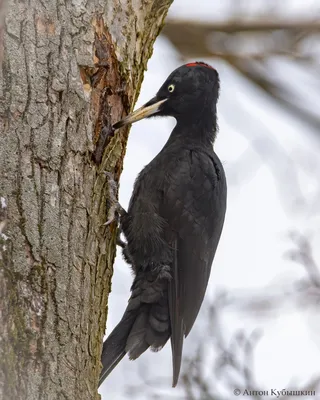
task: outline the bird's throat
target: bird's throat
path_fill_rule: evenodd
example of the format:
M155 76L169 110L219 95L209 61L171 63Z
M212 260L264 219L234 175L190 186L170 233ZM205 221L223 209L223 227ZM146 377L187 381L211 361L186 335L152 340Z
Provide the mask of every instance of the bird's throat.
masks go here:
M212 146L215 140L217 131L217 115L211 111L210 113L203 113L185 118L177 119L177 124L172 134L174 136L183 138L184 141L199 144L207 145Z

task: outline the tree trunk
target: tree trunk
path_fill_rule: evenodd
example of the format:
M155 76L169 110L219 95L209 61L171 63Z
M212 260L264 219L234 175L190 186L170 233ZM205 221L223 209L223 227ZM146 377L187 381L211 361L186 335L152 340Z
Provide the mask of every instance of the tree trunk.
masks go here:
M101 225L106 221L108 190L103 170L112 171L117 181L121 172L127 137L127 131L112 133L109 127L124 114L128 113L137 98L145 67L172 0L65 0L11 0L8 5L4 37L3 65L1 70L0 135L0 338L0 398L7 400L98 399L97 386L100 369L101 345L106 322L107 304L115 252L115 223L108 227Z

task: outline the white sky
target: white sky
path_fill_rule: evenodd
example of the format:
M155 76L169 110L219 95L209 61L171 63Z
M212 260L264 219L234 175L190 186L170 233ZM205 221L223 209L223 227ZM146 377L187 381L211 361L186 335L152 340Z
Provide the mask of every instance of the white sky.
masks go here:
M320 146L306 131L305 127L286 114L227 66L211 60L220 73L222 91L219 103L219 120L220 130L215 149L225 167L229 184L228 209L223 233L214 262L207 296L208 300L221 287L231 291L253 289L258 292L268 285L290 283L304 275L304 269L284 259L284 253L293 247L287 235L290 230L313 234L313 245L319 237L319 206L317 202L319 188L314 177L320 172L320 166L317 157ZM226 312L223 319L226 341L236 330L243 329L250 333L256 326L262 327L264 334L256 349L255 358L255 376L262 390L289 388L289 383L302 384L316 374L320 374L320 354L319 313L313 309L286 307L279 310L272 318L255 321L235 311ZM177 395L180 389L171 389L171 363L170 344L158 354L147 352L135 362L123 360L104 383L100 391L104 400L125 400L133 397L124 390L126 384L144 385L141 374L148 380L150 388L167 387L170 395ZM174 125L174 121L167 118L142 121L132 126L126 154L120 189L120 203L126 208L130 197L134 180L139 172L161 149ZM181 64L175 51L165 39L159 38L148 66L137 107L151 98L172 70ZM120 251L114 266L113 288L109 301L108 334L119 321L127 303L132 278L129 267L121 260ZM228 1L198 0L196 8L193 0L175 0L169 14L178 18L225 18ZM309 13L311 7L320 2L303 0L282 1L287 17ZM185 342L184 350L186 354L192 354L201 338L205 315L202 311L191 334ZM284 64L273 66L279 77L286 75L295 85L300 73ZM259 141L261 137L265 139L261 144L266 147L266 162L251 148L247 139ZM297 170L298 182L291 179L293 169ZM316 257L320 261L320 250L315 248ZM243 3L255 6L258 2L248 1ZM271 148L276 157L267 156ZM140 400L149 398L141 393Z

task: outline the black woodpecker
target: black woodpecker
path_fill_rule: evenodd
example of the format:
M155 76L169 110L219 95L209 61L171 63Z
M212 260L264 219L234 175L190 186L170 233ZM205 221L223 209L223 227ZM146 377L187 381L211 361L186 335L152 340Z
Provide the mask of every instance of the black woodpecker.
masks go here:
M117 209L121 229L126 239L123 253L126 260L131 264L134 274L130 298L122 319L103 344L102 361L103 366L99 386L127 352L130 359L136 359L149 348L159 350L171 339L173 367L173 387L177 385L181 364L183 341L190 331L201 307L209 279L211 267L223 227L226 209L227 186L223 167L213 148L217 130L217 102L219 94L219 76L217 70L202 62L194 62L182 66L173 71L154 97L142 107L115 124L115 130L144 118L155 116L173 116L177 123L163 149L140 173L135 183L127 213L118 205Z

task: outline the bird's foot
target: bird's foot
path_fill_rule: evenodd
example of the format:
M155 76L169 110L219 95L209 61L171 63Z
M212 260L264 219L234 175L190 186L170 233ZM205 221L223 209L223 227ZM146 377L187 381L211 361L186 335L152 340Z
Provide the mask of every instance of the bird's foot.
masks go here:
M104 172L104 173L107 179L108 185L109 196L108 200L110 205L108 211L106 224L105 222L104 225L108 225L112 223L113 221L117 221L117 224L121 223L121 218L125 215L127 214L125 210L119 203L117 199L118 186L113 177L111 173L107 171ZM119 240L123 243L120 238L119 236Z
M121 239L122 228L121 227L121 220L127 213L123 207L119 203L117 199L118 186L113 177L111 173L106 170L104 173L107 179L108 184L109 198L109 208L107 216L107 222L102 225L108 225L115 221L116 221L118 228L116 243L118 246L122 247L125 261L131 264L131 259L128 250L126 242Z

